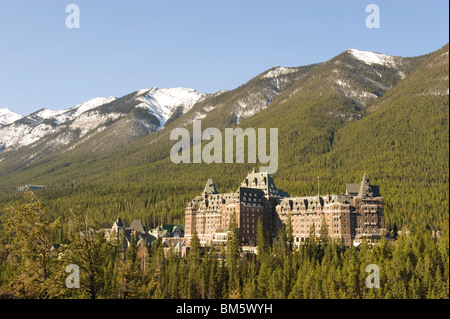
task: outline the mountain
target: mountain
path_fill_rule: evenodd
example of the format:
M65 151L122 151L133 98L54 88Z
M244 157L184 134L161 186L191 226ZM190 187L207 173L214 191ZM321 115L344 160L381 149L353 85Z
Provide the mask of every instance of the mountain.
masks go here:
M13 112L7 108L0 108L0 125L3 126L10 124L22 118L22 116L18 114Z
M235 123L263 109L303 72L294 68L277 68L268 71L260 77L231 92L223 90L215 94L202 94L192 89L180 88L161 89L157 88L139 90L117 99L113 98L109 100L94 99L66 111L40 110L16 122L4 127L0 131L0 138L4 145L5 151L0 161L8 162L15 167L27 166L45 155L60 150L62 154L76 148L76 152L97 153L106 154L117 150L169 125L187 126L195 119L214 118L218 118L220 123L212 122L222 128L230 122ZM225 111L228 114L208 115L216 107L215 114ZM99 103L93 106L93 100ZM92 105L88 109L85 105Z
M103 151L116 149L157 131L179 118L176 124L179 128L191 124L194 119L202 119L205 124L219 128L231 125L235 125L266 108L286 89L295 83L306 84L299 79L308 77L314 69L323 69L327 63L295 68L276 67L263 73L237 89L230 91L221 91L215 94L202 94L191 89L179 88L161 89L155 88L136 91L117 100L113 98L97 98L78 105L68 110L58 111L43 109L1 128L0 133L3 151L17 150L25 146L33 149L33 153L29 152L21 157L35 160L43 155L70 144L72 148L90 139L94 135L101 132L119 120L123 122L108 130L101 142L95 142L89 147ZM355 104L355 113L337 112L336 116L361 117L360 111L389 89L405 76L415 59L393 57L376 53L350 49L332 62L334 66L327 77L330 86L349 99ZM364 71L355 78L352 68L364 66ZM296 94L302 88L283 96L289 98ZM108 138L117 138L112 142Z
M114 123L122 121L128 123L125 129L117 130L122 137L129 132L139 138L163 128L167 121L179 116L188 110L200 99L206 95L191 89L180 88L164 89L153 88L134 92L120 99L114 97L106 98L95 98L66 110L58 110L42 109L24 117L18 119L0 127L0 139L5 158L9 157L9 152L26 150L20 163L28 164L33 161L64 146L78 144L89 139L89 137L106 129ZM130 121L135 122L134 126L130 125ZM133 138L125 140L129 143Z
M59 111L47 109L42 109L24 117L20 117L4 126L0 128L0 140L4 147L4 151L8 151L20 148L31 144L50 134L59 131L61 126L69 122L75 121L83 113L98 106L111 101L115 98L104 99L106 98L96 98L66 110ZM64 138L60 139L64 144Z
M163 102L153 90L139 90L83 113L66 123L61 132L71 131L70 126L74 122L102 116L118 116L89 129L83 136L77 136L67 144L43 153L46 146L62 136L54 131L30 145L4 152L0 157L0 202L5 203L19 197L16 187L23 184L43 184L50 187L39 192L56 214L64 215L64 211L74 205L82 205L97 221L106 225L120 215L126 218L142 218L146 226L161 222L182 223L185 203L202 190L206 180L212 177L221 191L233 190L254 164L173 164L168 156L173 142L169 137L173 128L184 127L191 131L193 119L201 119L203 128L252 127L279 128L279 168L274 177L278 186L292 195L317 194L317 176L321 176L321 192L340 193L345 182L358 182L365 171L374 183L379 184L386 203L387 222L405 224L430 222L436 227L445 221L448 203L448 155L448 90L448 45L439 50L423 56L406 58L350 49L325 62L301 67L276 67L262 73L236 89L209 94L190 94L196 97L182 104ZM167 90L164 101L177 101L170 98Z

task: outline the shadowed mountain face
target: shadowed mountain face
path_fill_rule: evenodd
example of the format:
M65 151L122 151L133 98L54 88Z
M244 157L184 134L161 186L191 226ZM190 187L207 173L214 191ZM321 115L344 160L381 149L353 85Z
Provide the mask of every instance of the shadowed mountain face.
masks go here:
M103 214L99 221L116 219L119 211L136 216L159 216L167 222L180 222L186 200L199 194L208 178L213 178L221 191L233 189L253 166L248 164L174 164L169 160L170 149L175 142L170 140L170 133L174 128L185 127L192 132L192 121L201 119L203 128L214 127L222 130L228 127L279 128L279 167L275 177L278 186L294 195L305 195L317 192L316 178L320 174L323 191L340 192L344 182L358 181L365 171L381 187L380 192L392 209L387 211L388 219L406 222L411 214L406 202L413 203L415 209L435 210L433 221L442 223L441 204L449 199L442 187L448 180L448 44L441 49L426 56L403 58L350 49L330 60L319 64L290 68L274 67L235 89L211 94L203 94L185 88L139 90L121 98L95 99L65 111L42 110L12 122L13 116L9 114L0 127L0 177L1 200L5 202L17 197L16 188L23 184L41 184L49 186L42 194L54 208L59 203L56 213L79 201L93 211L102 206ZM430 195L434 193L435 203L421 203L417 198ZM122 205L128 201L128 208Z

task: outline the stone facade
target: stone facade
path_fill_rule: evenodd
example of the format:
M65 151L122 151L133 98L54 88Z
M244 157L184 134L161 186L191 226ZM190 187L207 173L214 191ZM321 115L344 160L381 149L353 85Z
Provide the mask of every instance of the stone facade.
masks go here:
M261 219L264 230L275 238L280 227L285 227L286 221L289 215L293 226L294 243L298 246L307 240L313 226L315 235L319 238L323 220L327 223L329 236L333 239L342 240L345 246L349 247L360 243L362 239L376 240L385 234L384 222L383 199L379 194L377 186L370 185L369 180L365 174L360 184L346 184L346 194L340 195L323 195L300 197L290 197L287 193L277 189L271 176L263 172L257 173L253 170L244 180L236 191L232 193L218 193L213 181L209 179L202 194L191 201L185 209L185 234L187 246L196 231L203 246L209 246L215 243L225 243L227 230L232 214L236 214L237 223L243 245L255 246L256 242L256 235L257 221Z
M244 245L255 245L256 241L256 229L258 220L261 219L265 231L273 233L274 216L273 213L278 202L282 198L289 195L282 191L277 189L271 176L266 172L257 173L253 170L241 184L235 192L229 193L218 193L212 180L213 179L209 179L202 194L194 198L187 206L185 212L185 238L188 245L194 233L197 232L202 245L208 246L214 243L226 242L224 235L227 231L231 216L235 213L238 227L240 230L241 240Z

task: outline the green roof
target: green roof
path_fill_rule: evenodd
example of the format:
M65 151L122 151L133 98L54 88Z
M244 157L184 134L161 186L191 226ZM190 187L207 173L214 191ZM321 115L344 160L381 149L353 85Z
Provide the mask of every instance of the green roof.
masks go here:
M163 224L157 227L158 228L162 230L165 231L173 232L174 228L177 227L182 231L184 232L184 225L179 225L167 224Z

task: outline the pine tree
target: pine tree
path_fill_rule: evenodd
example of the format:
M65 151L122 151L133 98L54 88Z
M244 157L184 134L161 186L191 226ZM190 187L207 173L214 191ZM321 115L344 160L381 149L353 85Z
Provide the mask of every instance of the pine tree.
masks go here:
M294 240L293 231L292 220L290 212L288 212L286 218L286 226L285 230L286 234L286 243L288 251L290 251L294 250Z
M268 243L263 227L261 219L258 219L256 231L257 233L256 243L257 247L258 260L260 260L264 255L268 253Z
M268 294L269 288L269 281L271 277L272 268L271 266L271 262L269 258L265 258L261 264L257 278L257 298L269 298Z
M134 231L132 231L130 235L130 242L128 247L126 251L126 260L130 262L132 262L131 263L133 267L136 265L137 253L137 245L136 232Z
M286 235L284 227L280 227L278 231L277 239L276 244L276 251L275 249L276 254L280 257L281 260L286 255L287 245L288 247L286 240Z
M315 224L313 223L310 227L308 239L306 247L306 252L310 259L311 258L316 258L317 254L317 241L315 231Z
M319 243L321 248L322 248L326 247L329 243L330 239L329 237L328 224L325 217L323 215L321 223L319 239L320 239Z
M59 226L60 222L59 218L54 221L47 220L48 211L47 207L37 198L33 192L27 191L25 194L26 203L18 203L14 206L9 206L4 209L6 214L4 222L5 231L12 239L10 244L5 246L5 251L9 254L13 271L6 285L4 294L16 298L32 298L39 299L56 298L63 294L65 279L64 266L58 259L59 250L53 249L52 235Z
M191 260L197 264L198 264L201 257L201 246L200 241L198 235L199 234L195 231L191 240L190 245L189 255L188 259Z
M230 218L228 233L226 251L226 262L229 273L229 293L235 296L238 294L239 288L239 282L238 263L240 256L241 244L239 230L237 223L236 217L236 213L234 211Z
M63 259L69 263L77 265L80 270L80 279L81 289L87 292L91 299L96 299L100 295L105 284L103 277L104 267L107 262L107 257L113 250L113 246L108 243L102 233L97 232L91 227L87 218L78 207L70 211L69 231L68 235L70 242L68 248L63 255Z

